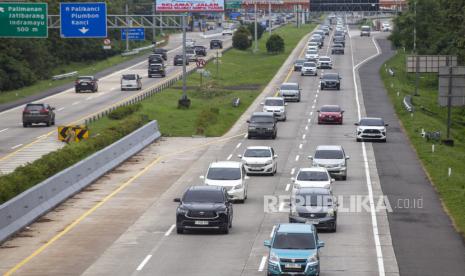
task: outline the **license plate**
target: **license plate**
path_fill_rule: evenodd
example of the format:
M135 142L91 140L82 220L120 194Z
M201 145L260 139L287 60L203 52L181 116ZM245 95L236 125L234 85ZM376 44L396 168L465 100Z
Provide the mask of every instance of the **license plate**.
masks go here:
M251 168L248 170L255 171L259 171L263 169L259 168Z
M301 268L301 265L300 264L290 263L286 263L285 266L285 268L291 268L296 269Z
M208 221L195 221L195 224L198 225L208 225Z
M84 82L82 83L80 84L86 86L89 84Z
M309 219L311 220L307 220L306 223L309 224L319 224L319 220Z

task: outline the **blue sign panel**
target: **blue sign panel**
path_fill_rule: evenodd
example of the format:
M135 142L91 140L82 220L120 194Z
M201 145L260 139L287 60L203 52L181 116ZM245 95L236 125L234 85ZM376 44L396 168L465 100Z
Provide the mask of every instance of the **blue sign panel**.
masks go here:
M127 30L129 30L129 34L128 39L131 40L145 40L145 29L143 28L130 28L128 29L122 29L121 36L121 38L122 40L126 40L126 34Z
M96 3L92 3L60 3L61 38L103 38L107 37L106 7L106 3L102 2Z

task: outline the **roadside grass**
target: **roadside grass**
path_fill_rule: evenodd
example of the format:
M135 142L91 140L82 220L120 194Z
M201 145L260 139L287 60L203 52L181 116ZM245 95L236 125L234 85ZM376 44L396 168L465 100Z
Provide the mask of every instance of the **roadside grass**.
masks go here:
M380 73L391 100L411 142L442 200L452 218L459 233L465 238L465 145L464 141L465 133L465 108L453 108L452 116L453 122L451 135L455 143L453 147L443 145L438 142L428 142L420 136L422 129L429 131L441 131L441 138L446 139L446 128L447 108L439 107L437 99L438 89L438 77L433 74L421 74L419 85L419 96L413 96L413 103L416 110L413 116L403 108L402 101L405 95L414 93L415 73L405 73L405 63L406 53L400 52L391 59L381 68ZM391 76L386 72L386 68L394 68L395 76ZM449 167L452 171L452 175L448 176ZM432 150L433 143L435 147L434 154Z

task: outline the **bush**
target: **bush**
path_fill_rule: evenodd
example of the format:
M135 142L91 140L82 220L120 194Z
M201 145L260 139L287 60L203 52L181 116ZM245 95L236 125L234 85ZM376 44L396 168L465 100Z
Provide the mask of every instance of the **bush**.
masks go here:
M114 120L120 120L132 114L140 109L142 105L139 103L137 104L135 104L124 106L119 107L109 113L108 118Z
M262 24L258 23L257 24L257 39L260 39L265 31L266 29ZM254 23L252 24L247 24L247 28L251 35L252 35L252 39L255 39L255 25Z
M203 109L200 113L197 118L196 124L197 134L204 134L204 133L206 129L209 125L214 124L218 121L218 117L220 112L219 108L209 108L207 109Z
M276 34L274 34L270 36L266 43L267 52L270 53L275 54L284 52L285 48L284 39L283 41L282 37Z
M251 45L251 41L250 39L251 35L249 31L243 26L242 26L238 28L238 29L233 35L232 39L233 41L233 47L240 50L244 50L248 49Z

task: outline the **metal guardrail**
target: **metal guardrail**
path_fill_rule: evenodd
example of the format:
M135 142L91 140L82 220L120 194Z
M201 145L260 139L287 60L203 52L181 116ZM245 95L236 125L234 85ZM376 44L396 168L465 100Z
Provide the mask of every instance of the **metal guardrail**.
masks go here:
M403 102L405 109L409 112L414 112L415 110L415 109L412 102L412 96L410 95L406 95L403 100Z
M148 50L154 48L154 45L152 44L150 45L134 49L132 51L124 52L120 55L124 56L128 56L137 54L141 52L141 51ZM160 40L162 41L156 42L156 45L159 45L165 42L165 40Z
M64 74L56 75L52 77L52 80L58 80L66 78L71 77L78 75L78 71L74 71L72 72L66 73Z

